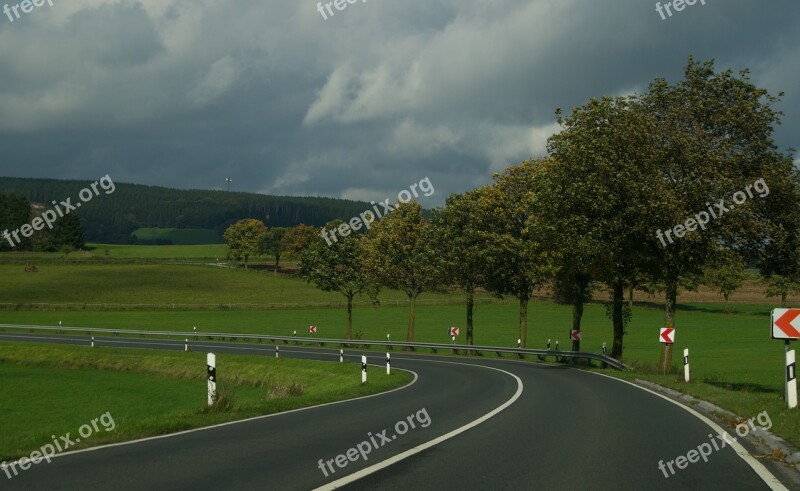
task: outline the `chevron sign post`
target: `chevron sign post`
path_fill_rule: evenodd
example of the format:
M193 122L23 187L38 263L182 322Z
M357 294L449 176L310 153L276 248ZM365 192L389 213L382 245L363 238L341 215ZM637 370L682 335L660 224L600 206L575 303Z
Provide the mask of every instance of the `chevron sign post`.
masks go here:
M309 334L313 335L317 333L317 327L313 325L310 325L308 329Z
M790 351L790 342L800 338L800 309L792 309L780 308L772 310L771 321L771 337L774 339L780 339L784 340L786 358L785 383L785 399L791 408L797 407L797 396L796 381L794 371L795 364L794 351Z
M663 374L666 375L668 369L672 364L672 348L675 338L675 328L660 328L659 340L662 345L660 360L659 365Z
M800 309L787 309L781 308L772 310L772 327L771 334L773 339L778 339L793 340L800 339L800 319L797 318L800 316Z
M450 327L448 330L448 334L451 336L458 336L460 331L461 330L457 327Z
M582 331L579 329L570 329L570 338L572 342L572 351L580 351L580 343L582 336Z

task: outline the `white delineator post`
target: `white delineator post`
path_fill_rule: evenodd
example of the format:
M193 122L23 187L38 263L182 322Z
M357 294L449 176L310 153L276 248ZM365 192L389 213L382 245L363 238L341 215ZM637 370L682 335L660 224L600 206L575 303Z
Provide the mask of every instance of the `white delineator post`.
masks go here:
M386 371L387 375L390 375L391 371L390 364L390 353L387 352L386 355Z
M798 407L798 400L796 374L795 351L791 350L786 352L786 365L787 387L786 389L788 406L791 409Z
M185 352L186 352L190 351L188 349L188 338L186 338L185 341Z
M684 349L684 376L685 382L689 382L690 380L689 354L689 349L687 348L688 349Z
M340 363L343 363L344 360L343 349L340 349L340 355L339 359Z
M208 393L208 397L207 400L208 406L212 406L216 399L216 383L217 379L216 372L216 361L215 354L209 352L207 355Z
M91 339L91 347L94 348L95 346L94 336L92 336Z
M278 358L279 358L279 347L277 346L275 346L275 357Z
M521 348L521 339L518 339L517 346L517 348Z
M362 365L361 378L362 384L366 383L367 381L367 357L363 355L362 355L361 359Z

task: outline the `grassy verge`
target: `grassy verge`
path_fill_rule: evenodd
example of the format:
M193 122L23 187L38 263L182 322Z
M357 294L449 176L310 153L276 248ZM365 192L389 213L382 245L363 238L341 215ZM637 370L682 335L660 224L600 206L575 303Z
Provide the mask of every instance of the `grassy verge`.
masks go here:
M103 425L90 437L82 440L73 449L157 435L377 393L406 384L412 379L409 373L398 371L389 376L378 370L371 371L368 385L360 385L360 365L331 363L254 356L221 354L217 356L219 403L213 408L206 407L206 386L205 353L165 352L109 348L88 348L0 342L0 376L5 380L3 396L0 400L0 416L3 420L0 461L23 456L52 441L51 435L77 435L79 428L106 413L113 419L113 430L107 431Z

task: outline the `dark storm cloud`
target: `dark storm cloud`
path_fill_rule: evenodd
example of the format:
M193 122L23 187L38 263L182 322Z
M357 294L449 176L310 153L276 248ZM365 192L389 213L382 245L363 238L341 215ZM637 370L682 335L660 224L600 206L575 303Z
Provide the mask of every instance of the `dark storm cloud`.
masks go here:
M76 0L39 8L12 23L0 16L0 175L89 179L109 172L115 180L189 188L224 188L224 177L233 177L235 189L279 194L322 195L361 199L383 199L428 176L437 192L425 205L441 204L446 196L490 181L492 173L544 152L545 139L556 130L553 114L555 107L571 108L594 96L642 91L658 75L677 81L690 53L697 59L716 59L718 68L751 68L753 81L775 93L787 91L780 108L786 112L784 124L775 133L782 148L796 146L800 117L797 81L800 70L800 5L795 1L705 0L662 21L651 0L592 1L586 0L420 0L355 2L325 21L312 0L148 0L140 1Z

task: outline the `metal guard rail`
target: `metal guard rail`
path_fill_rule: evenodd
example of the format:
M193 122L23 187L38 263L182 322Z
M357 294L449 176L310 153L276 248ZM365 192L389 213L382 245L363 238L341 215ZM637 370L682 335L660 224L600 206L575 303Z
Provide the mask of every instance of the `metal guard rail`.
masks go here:
M86 332L88 334L102 333L107 334L174 336L182 338L211 337L281 341L285 343L294 342L341 345L345 346L352 345L421 348L462 350L483 352L508 353L522 355L551 356L578 359L584 358L598 361L620 370L626 370L630 368L617 359L601 354L589 352L560 351L545 349L511 348L492 346L466 345L393 341L334 339L288 336L202 332L161 331L151 330L133 330L102 328L21 325L14 324L0 324L0 328L6 329L54 331Z

